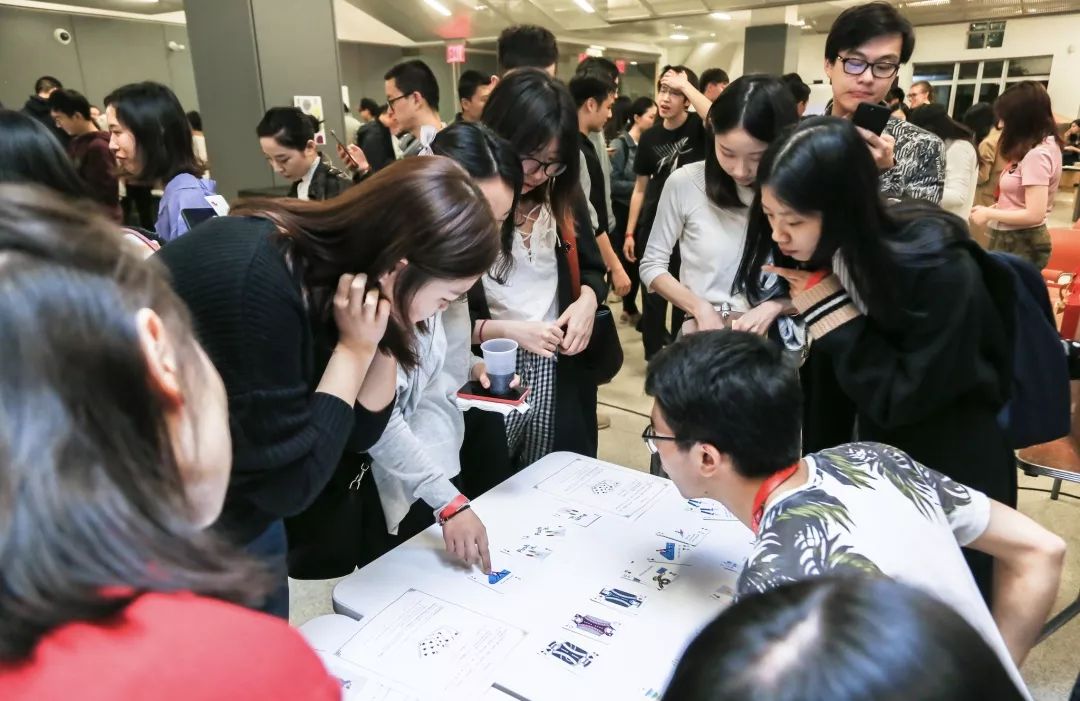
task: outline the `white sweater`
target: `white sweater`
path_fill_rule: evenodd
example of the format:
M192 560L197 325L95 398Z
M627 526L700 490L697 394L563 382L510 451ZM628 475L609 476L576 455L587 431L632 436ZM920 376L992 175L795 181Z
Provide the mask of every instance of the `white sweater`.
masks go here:
M978 180L979 159L975 147L965 139L948 140L945 145L945 178L943 195L940 204L942 208L960 217L966 222L969 217L974 201Z
M667 272L673 248L678 242L681 254L680 282L699 297L716 306L727 302L737 311L748 311L749 307L746 296L732 294L732 288L745 246L749 208L719 208L708 199L705 188L705 163L699 162L679 168L670 176L664 186L651 232L639 269L641 283L651 290L655 280ZM741 200L749 206L753 197L751 189L737 186Z

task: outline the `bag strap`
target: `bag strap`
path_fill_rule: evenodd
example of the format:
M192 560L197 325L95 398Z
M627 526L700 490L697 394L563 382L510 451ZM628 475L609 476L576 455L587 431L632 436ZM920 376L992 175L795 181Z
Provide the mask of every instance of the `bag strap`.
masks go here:
M563 217L561 222L557 222L556 226L567 261L570 276L572 297L575 302L580 296L581 288L580 265L577 248L576 241L572 238L576 230L574 213L570 210Z

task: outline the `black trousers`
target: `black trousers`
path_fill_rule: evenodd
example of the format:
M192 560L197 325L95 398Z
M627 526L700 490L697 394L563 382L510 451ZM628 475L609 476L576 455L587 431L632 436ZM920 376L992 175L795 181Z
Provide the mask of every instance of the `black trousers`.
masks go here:
M637 302L637 298L640 287L640 281L638 273L638 263L628 261L623 254L623 248L625 241L625 232L629 211L629 205L613 201L612 206L615 217L615 224L609 234L609 238L613 247L631 282L631 288L627 295L623 296L623 311L628 314L635 314L639 313Z

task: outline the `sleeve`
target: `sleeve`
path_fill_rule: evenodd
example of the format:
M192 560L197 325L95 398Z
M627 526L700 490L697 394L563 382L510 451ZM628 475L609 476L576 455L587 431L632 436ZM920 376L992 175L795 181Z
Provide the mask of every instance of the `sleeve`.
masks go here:
M989 138L985 138L979 145L978 151L979 159L979 172L978 185L986 184L990 180L992 169L997 157L997 144Z
M652 134L652 129L644 133L640 139L634 164L634 171L637 176L651 176L655 174L658 165L656 160L655 149L652 144L653 139Z
M589 174L586 159L584 153L579 150L578 154L579 158L579 184L589 215L589 220L591 224L593 232L599 232L599 222L597 213L590 200L589 195L592 187L591 178Z
M895 155L896 167L901 168L905 175L901 196L937 203L941 202L944 187L945 167L943 152L943 141L930 133L922 133L905 139L897 148Z
M978 381L972 359L980 355L981 334L969 312L982 285L981 275L972 262L964 271L958 271L962 259L952 258L941 265L911 273L916 277L909 286L907 323L904 335L887 332L857 310L835 276L830 276L810 289L794 296L792 301L809 328L815 347L831 357L839 384L864 414L883 427L897 427L917 421L951 403Z
M592 234L585 205L585 198L579 194L574 203L574 212L579 265L580 269L581 285L591 287L595 293L599 304L604 304L608 291L606 280L607 270L600 252L596 237ZM589 235L581 235L581 232L588 232Z
M1021 161L1021 183L1023 187L1034 186L1046 186L1050 184L1055 166L1054 159L1045 147L1039 145L1029 151Z
M984 493L957 482L934 470L923 467L927 480L936 493L946 519L960 546L964 548L984 533L989 524L990 514L990 500Z
M672 252L682 233L685 223L682 209L686 196L681 187L686 169L681 169L672 174L664 185L646 247L639 266L639 275L642 285L651 290L653 281L668 271Z
M957 141L947 149L945 167L945 180L942 198L940 204L942 208L951 211L961 208L968 203L968 199L973 191L973 180L977 178L978 160L974 147L966 141Z
M627 163L629 156L629 148L624 138L620 137L613 142L615 151L611 159L611 197L618 197L629 198L632 194L636 178L632 173L627 178Z

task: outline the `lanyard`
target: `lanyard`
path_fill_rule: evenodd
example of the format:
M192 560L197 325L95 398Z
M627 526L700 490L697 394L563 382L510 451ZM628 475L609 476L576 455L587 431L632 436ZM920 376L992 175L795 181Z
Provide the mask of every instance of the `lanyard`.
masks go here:
M763 482L756 493L753 503L751 525L751 530L757 535L763 515L765 503L774 492L787 480L796 473L799 467L798 462L774 474Z

